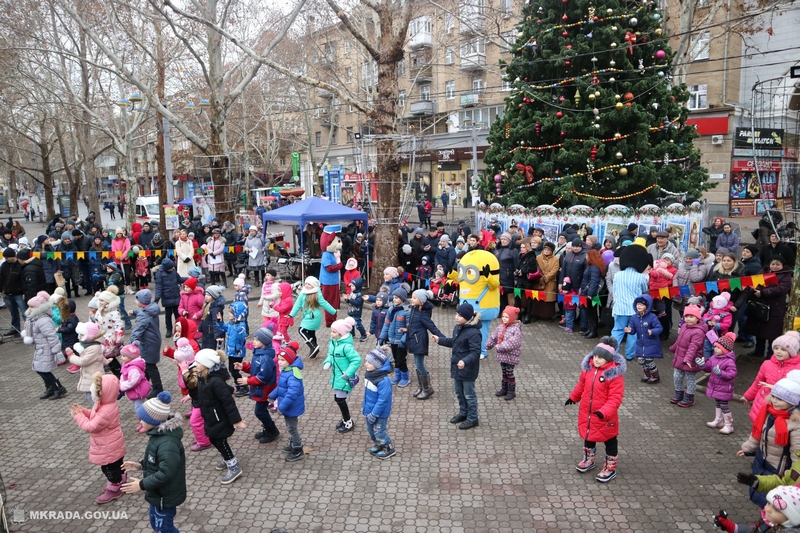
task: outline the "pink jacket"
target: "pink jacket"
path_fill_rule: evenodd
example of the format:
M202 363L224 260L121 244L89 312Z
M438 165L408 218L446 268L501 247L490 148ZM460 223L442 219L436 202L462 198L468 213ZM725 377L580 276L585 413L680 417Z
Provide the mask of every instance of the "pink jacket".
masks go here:
M89 462L96 465L106 465L114 462L125 456L126 449L120 423L119 409L116 399L119 389L119 382L117 378L109 373L100 377L101 386L96 378L92 386L92 393L95 398L95 403L92 409L82 408L82 411L74 415L74 419L81 429L90 434ZM97 398L98 387L101 395Z
M750 410L750 417L754 422L764 405L766 396L770 393L771 387L762 386L758 384L764 382L768 384L773 385L781 379L786 377L790 370L800 369L800 356L791 357L783 361L778 360L774 355L768 360L763 362L752 384L743 395L745 399L752 402L752 406Z
M514 323L507 326L502 341L498 343L499 335L504 327L503 323L495 329L486 343L486 350L496 347L497 354L496 358L498 362L518 366L521 352L521 322L515 321Z
M672 286L674 277L678 270L673 266L666 268L655 268L650 271L649 290L655 290Z
M115 238L111 242L111 247L112 257L115 263L120 264L129 264L130 260L128 254L131 250L131 242L126 238ZM122 257L117 257L117 252L122 252Z
M126 393L126 395L130 400L143 399L149 394L151 387L149 382L145 377L145 361L138 356L137 358L122 364L121 371L120 390Z
M202 318L202 312L204 304L204 292L202 288L198 287L189 294L182 290L178 310L179 316L184 316L198 326Z
M687 322L681 327L676 341L669 349L674 355L672 364L673 368L687 372L698 372L702 369L695 363L695 358L703 356L703 349L706 333L708 329L704 322L700 322L690 327Z
M702 316L702 322L705 323L714 319L715 324L714 329L719 336L722 336L729 331L732 324L733 315L730 310L734 302L730 302L721 309L714 309L710 307L708 311ZM710 324L708 329L711 329Z

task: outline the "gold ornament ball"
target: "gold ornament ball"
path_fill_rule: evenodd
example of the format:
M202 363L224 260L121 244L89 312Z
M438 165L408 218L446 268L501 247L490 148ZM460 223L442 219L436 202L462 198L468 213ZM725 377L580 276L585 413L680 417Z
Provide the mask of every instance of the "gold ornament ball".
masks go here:
M618 101L621 99L621 96L618 94L615 95L615 100Z
M617 29L617 26L612 26L611 29L613 31L617 31L618 27Z
M594 93L596 97L600 97L601 95L600 91L595 91L595 93Z
M524 36L524 33L522 32L518 32L517 36L519 40L520 39Z
M621 152L617 152L615 155L615 156L617 159L621 159L623 158L623 154Z
M624 167L619 169L619 174L622 176L626 176L628 172L627 168Z
M595 98L596 98L594 93L590 93L588 96L588 99L591 100L595 100Z
M655 35L657 36L661 36L663 32L661 28L657 28L655 31Z
M615 109L618 110L618 111L623 109L624 107L624 106L621 102L617 102L615 105Z
M616 42L612 42L610 45L611 48L613 49L617 48L617 44Z
M608 10L606 11L608 15L612 15L613 13L613 9L609 8L610 9L606 9Z

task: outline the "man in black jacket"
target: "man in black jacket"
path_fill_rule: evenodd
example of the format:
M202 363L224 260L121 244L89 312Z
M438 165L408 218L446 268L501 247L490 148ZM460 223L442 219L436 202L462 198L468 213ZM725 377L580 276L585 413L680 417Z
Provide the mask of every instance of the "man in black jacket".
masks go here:
M41 291L47 292L48 288L42 261L38 258L32 257L29 249L19 250L17 256L17 260L25 266L22 269L22 285L24 298L26 302L35 296Z
M86 296L93 294L92 290L93 286L90 269L88 251L90 250L93 239L93 235L85 235L78 229L72 230L73 242L79 252L85 252L82 257L78 253L77 260L78 265L82 278L82 285L86 292ZM96 230L93 225L92 228L96 234ZM77 296L77 288L76 293Z
M14 249L8 248L2 253L5 261L0 268L0 293L2 293L11 315L12 329L2 333L4 335L20 336L20 312L24 315L27 309L26 301L23 295L23 280L22 276L23 264L18 261Z
M779 256L785 260L784 265L789 269L793 269L795 262L795 254L786 244L781 243L776 233L774 231L769 234L769 244L762 249L759 254L762 266L769 266L773 256Z

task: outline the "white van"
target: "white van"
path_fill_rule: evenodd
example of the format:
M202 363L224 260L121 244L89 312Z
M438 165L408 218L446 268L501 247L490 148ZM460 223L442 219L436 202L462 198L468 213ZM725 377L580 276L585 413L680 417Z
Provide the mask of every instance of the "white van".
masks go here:
M159 203L159 199L158 195L148 195L144 196L140 196L135 199L135 209L136 221L140 223L149 222L158 222L160 217L160 211L161 207Z

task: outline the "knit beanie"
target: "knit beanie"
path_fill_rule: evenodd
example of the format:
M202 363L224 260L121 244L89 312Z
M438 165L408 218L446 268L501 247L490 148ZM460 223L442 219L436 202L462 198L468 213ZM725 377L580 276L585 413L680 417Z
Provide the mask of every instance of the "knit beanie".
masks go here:
M133 343L126 345L121 348L120 352L122 356L126 356L132 359L138 358L140 355L139 341L134 341Z
M334 321L332 325L331 324L331 329L337 332L343 337L351 333L352 329L356 324L355 320L349 316L344 319Z
M766 498L773 506L777 510L788 519L780 526L791 527L800 525L800 489L796 486L788 486L780 486L768 492Z
M426 303L430 299L432 299L434 295L433 295L432 291L423 289L418 289L412 293L414 297L416 297L422 304Z
M685 317L690 315L698 318L698 320L702 318L702 310L699 306L695 305L687 305L684 310L683 316Z
M404 304L407 299L408 295L406 290L402 288L398 288L393 291L392 296L394 297L398 297Z
M3 252L3 257L6 259L14 257L16 257L16 253L14 249L10 248L6 248Z
M392 266L384 268L384 275L388 274L391 278L396 278L399 276L399 272L397 268Z
M440 243L445 242L449 244L450 242L451 244L451 240L449 236L450 235L444 234L440 237L439 241ZM510 238L510 233L509 236Z
M629 223L628 228L627 226L628 231L632 231L631 232L638 229L638 225L635 223Z
M512 306L506 306L503 311L503 315L504 314L508 315L509 319L508 324L513 324L517 319L520 309L516 307Z
M320 288L320 281L316 277L310 276L305 279L304 284L302 291L303 294L309 294L319 292ZM309 285L313 288L307 290L304 285Z
M71 232L67 231L66 231L61 234L61 241L69 240L71 242L73 237Z
M205 293L211 296L215 300L219 298L222 294L224 289L222 286L216 285L212 285L205 288Z
M382 305L384 305L384 306L388 303L389 297L388 293L384 292L380 292L376 295L376 302L378 301L377 300L381 300Z
M699 250L693 248L686 251L685 258L690 259L698 259L700 258L700 254Z
M583 243L579 236L572 239L571 246L576 247L582 247Z
M237 287L244 287L245 283L245 277L244 273L238 275L236 279L234 280L233 285Z
M457 307L457 314L464 318L466 321L470 321L474 316L475 312L473 307L469 302L464 302Z
M726 352L732 352L734 349L734 345L736 336L733 332L728 332L723 336L718 339L715 343L720 345Z
M137 416L143 422L153 426L157 426L168 419L170 414L170 404L172 400L171 394L167 391L162 391L154 398L149 399L137 408Z
M99 307L99 298L95 295L89 302L87 305L88 308L93 310L97 310Z
M95 339L98 335L99 329L98 325L92 322L82 322L77 325L75 330L78 335L84 336L87 340L91 340Z
M365 361L373 365L376 369L380 369L386 362L388 357L385 351L379 348L375 348L369 352L366 356Z
M789 331L784 334L776 338L772 343L773 351L776 346L778 346L786 350L790 355L790 357L795 357L800 349L800 334L795 331Z
M755 257L759 255L759 251L756 245L752 244L749 244L743 247L746 249L751 253L751 255Z
M727 292L723 292L712 299L711 307L718 310L723 308L729 303L730 299L730 294Z
M278 353L278 357L283 358L287 363L291 365L296 361L298 357L297 352L299 349L299 345L296 341L292 341L287 344L281 347Z
M263 327L254 332L254 337L260 341L263 345L268 346L271 344L274 336L272 327Z
M212 349L201 349L195 356L195 363L199 364L208 369L212 369L215 365L220 363L220 358L216 351Z
M265 273L270 275L274 278L276 278L278 277L277 272L274 268L267 268L265 271Z
M202 270L198 267L191 267L188 271L188 275L193 278L199 278L200 275L202 275Z
M48 303L50 295L44 291L39 291L34 297L28 300L27 305L31 308L35 308L43 305Z
M772 387L770 394L776 398L787 402L794 406L800 405L800 383L788 378L782 378Z
M142 289L137 292L135 297L137 302L143 305L149 305L152 301L152 292L148 289Z
M613 336L604 336L592 351L591 355L599 357L607 361L613 361L614 355L618 347L618 342Z
M501 240L504 239L511 241L512 237L510 233L508 232L503 232L500 237Z
M193 277L188 278L184 283L184 287L186 287L193 291L197 288L198 279Z
M407 255L411 255L412 253L412 248L410 245L406 244L405 243L402 247L402 252Z

